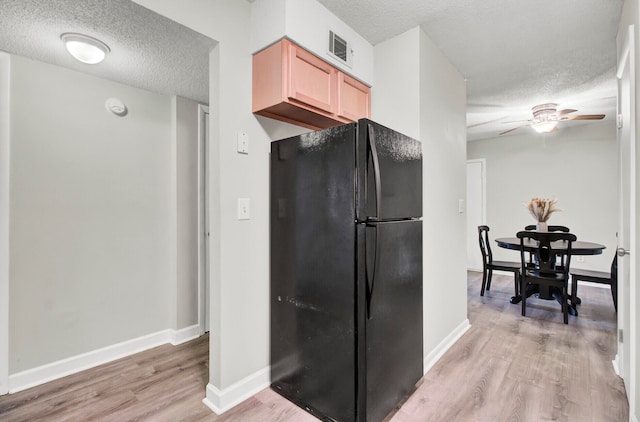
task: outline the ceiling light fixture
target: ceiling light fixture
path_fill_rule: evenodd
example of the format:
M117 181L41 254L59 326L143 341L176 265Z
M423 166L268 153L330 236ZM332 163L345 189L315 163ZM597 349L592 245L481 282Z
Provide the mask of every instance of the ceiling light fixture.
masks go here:
M62 42L64 42L67 50L74 58L81 62L88 64L97 64L104 60L107 53L110 52L110 48L103 42L95 38L85 35L77 33L65 33L61 35Z
M548 133L552 131L556 128L558 122L557 121L547 120L548 121L543 121L535 123L532 126L535 131L539 133Z

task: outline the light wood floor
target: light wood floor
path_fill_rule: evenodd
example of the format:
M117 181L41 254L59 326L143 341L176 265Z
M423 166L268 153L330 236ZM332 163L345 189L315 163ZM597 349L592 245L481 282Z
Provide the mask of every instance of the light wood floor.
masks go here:
M469 319L472 327L425 376L415 391L388 421L481 422L507 421L514 422L537 421L623 422L628 420L628 405L622 381L614 374L611 362L616 352L616 318L609 290L592 287L581 287L580 294L583 300L579 317L571 317L565 326L557 303L534 299L528 302L528 317L520 316L520 306L507 302L513 291L512 276L495 275L491 291L480 297L480 274L470 272L468 276ZM317 420L267 388L221 416L214 415L202 402L208 378L208 335L176 347L166 345L24 391L0 397L0 421L17 421L242 421L246 422L285 421L305 422Z

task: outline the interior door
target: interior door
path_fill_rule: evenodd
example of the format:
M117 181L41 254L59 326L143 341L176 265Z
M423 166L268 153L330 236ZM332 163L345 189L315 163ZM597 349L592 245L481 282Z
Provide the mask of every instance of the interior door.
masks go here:
M635 94L634 43L633 26L630 26L622 53L619 60L617 76L618 80L618 126L619 168L619 204L618 249L623 252L618 254L618 327L619 331L617 364L620 374L623 378L631 409L635 409L635 375L632 371L632 362L636 362L637 338L636 334L637 324L636 319L637 295L636 286L629 281L635 278L635 263L628 252L635 253L635 237L634 233L636 224L635 193Z

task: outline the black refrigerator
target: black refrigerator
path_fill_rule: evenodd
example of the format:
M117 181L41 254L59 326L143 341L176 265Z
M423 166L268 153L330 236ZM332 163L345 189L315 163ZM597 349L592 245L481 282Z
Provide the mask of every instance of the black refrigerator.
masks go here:
M420 142L364 118L359 121L274 142L271 147L270 302L270 356L272 389L322 420L370 422L382 421L406 395L410 393L423 374L422 247L422 147Z

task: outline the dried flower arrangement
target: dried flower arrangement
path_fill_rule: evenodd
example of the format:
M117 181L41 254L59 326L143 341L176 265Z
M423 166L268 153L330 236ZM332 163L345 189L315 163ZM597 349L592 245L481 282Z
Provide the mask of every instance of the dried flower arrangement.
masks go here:
M539 198L535 197L530 200L528 204L524 204L528 209L533 218L538 222L546 222L549 218L553 212L562 211L556 206L558 201L557 199Z

